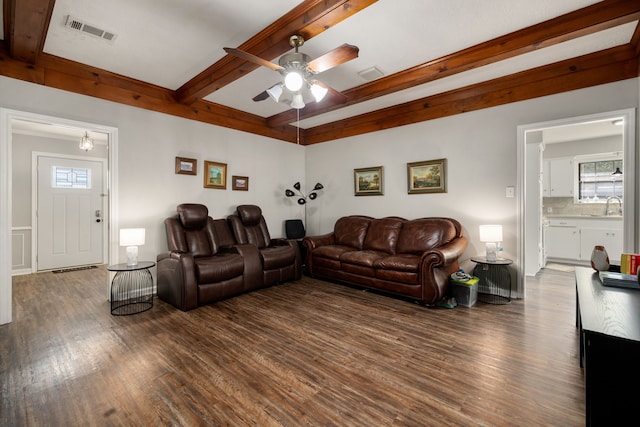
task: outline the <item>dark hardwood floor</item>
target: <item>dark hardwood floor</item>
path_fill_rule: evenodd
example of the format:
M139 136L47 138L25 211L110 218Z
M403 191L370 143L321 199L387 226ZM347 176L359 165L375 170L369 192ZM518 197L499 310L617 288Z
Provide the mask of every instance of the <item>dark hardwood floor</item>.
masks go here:
M133 316L111 316L106 296L108 271L102 268L57 274L41 273L13 278L14 322L0 327L0 426L91 426L110 425L243 426L575 426L584 425L584 379L578 360L578 335L575 325L575 285L573 273L546 270L528 281L528 298L505 305L478 304L472 308L428 308L406 301L309 278L240 296L184 313L156 299L153 309Z

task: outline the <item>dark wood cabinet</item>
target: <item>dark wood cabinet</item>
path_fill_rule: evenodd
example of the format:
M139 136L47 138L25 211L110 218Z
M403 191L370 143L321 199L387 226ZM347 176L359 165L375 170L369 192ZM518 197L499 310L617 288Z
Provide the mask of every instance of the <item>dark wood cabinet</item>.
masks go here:
M623 289L603 286L596 271L589 268L576 267L576 323L580 333L580 364L584 368L586 400L586 426L636 425L640 424L640 415L637 411L638 397L637 391L640 386L640 290Z

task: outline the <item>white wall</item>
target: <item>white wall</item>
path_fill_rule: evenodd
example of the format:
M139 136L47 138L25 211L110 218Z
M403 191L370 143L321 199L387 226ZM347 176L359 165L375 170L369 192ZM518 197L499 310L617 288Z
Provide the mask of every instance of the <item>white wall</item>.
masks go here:
M516 259L517 198L505 198L505 187L516 186L516 129L518 125L628 108L637 108L640 95L638 79L634 79L502 106L306 147L122 105L7 78L0 76L0 106L12 109L117 127L119 139L119 227L147 227L147 244L140 248L140 259L154 259L166 246L162 220L175 212L175 205L182 202L199 202L209 206L213 217L225 217L240 203L255 203L262 207L274 237L283 235L283 219L303 217L303 209L292 199L283 198L284 189L300 179L307 190L316 182L322 182L326 188L318 199L308 205L308 235L330 231L337 217L350 214L367 214L373 216L397 215L412 218L435 215L454 217L462 223L470 243L461 263L466 270L472 267L469 257L483 252L483 246L478 241L478 224L503 223L505 256ZM407 194L406 162L442 158L448 158L447 194ZM250 192L204 189L202 185L202 163L205 159L229 163L229 174L250 176ZM385 166L385 196L354 197L353 192L353 169L379 165ZM197 177L174 174L175 156L198 158L199 172ZM0 272L0 279L4 280L7 272ZM0 283L4 290L11 284ZM124 250L120 251L120 260L124 259Z
M625 81L506 105L339 140L306 147L307 182L321 181L325 186L325 198L318 203L314 217L309 219L309 234L331 232L335 220L343 215L364 214L376 217L396 214L410 219L427 216L448 216L458 219L462 224L470 243L462 259L462 268L470 271L475 264L469 261L470 257L484 252L484 245L478 240L478 225L486 223L501 223L504 229L504 248L506 257L517 260L517 198L506 198L506 186L517 187L516 152L516 131L518 125L534 123L607 111L638 107L638 78ZM406 163L447 157L448 165L447 194L407 194ZM353 168L384 165L384 196L354 197Z
M116 127L118 132L119 227L143 227L147 229L146 244L140 248L140 259L155 260L157 254L166 249L166 239L163 222L166 217L175 214L176 205L185 202L203 203L208 206L212 218L222 218L233 212L237 205L247 203L261 206L273 237L283 237L285 219L303 217L304 211L291 199L284 198L284 190L297 181L305 181L304 147L264 137L131 107L28 83L0 76L0 106L17 110ZM228 163L227 190L209 189L203 187L203 160ZM175 174L175 156L198 159L198 176ZM231 175L249 176L249 191L231 191ZM110 261L116 263L126 258L122 248L119 260Z

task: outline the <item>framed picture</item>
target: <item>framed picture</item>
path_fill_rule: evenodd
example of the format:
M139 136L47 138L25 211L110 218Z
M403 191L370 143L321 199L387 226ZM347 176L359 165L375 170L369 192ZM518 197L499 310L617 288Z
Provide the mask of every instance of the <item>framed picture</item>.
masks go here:
M249 177L243 176L232 176L232 190L244 191L248 191L249 185Z
M375 167L354 169L354 178L355 194L356 196L371 195L383 195L383 166L379 166Z
M427 161L407 163L408 194L430 193L446 193L446 159L437 159Z
M179 157L175 157L175 173L178 174L197 175L197 160L195 159Z
M204 187L207 188L222 189L226 189L227 171L227 164L209 161L204 161Z

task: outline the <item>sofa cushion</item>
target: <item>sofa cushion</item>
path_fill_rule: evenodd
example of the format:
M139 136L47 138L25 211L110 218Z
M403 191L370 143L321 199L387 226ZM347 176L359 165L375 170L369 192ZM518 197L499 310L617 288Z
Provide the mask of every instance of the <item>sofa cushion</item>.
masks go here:
M424 218L405 222L401 230L396 248L396 253L420 253L429 250L445 244L456 238L456 229L454 224L449 220L442 218Z
M394 254L396 251L396 246L402 225L407 220L397 217L386 217L388 218L372 219L369 225L364 243L363 248L367 250L381 251L390 254Z
M336 241L339 245L348 246L353 248L362 249L368 227L372 218L363 216L347 216L339 219L334 226L334 233Z
M395 255L383 257L376 260L373 265L376 269L380 269L411 272L417 273L418 271L420 260L420 256L409 254L398 254Z
M222 253L212 257L197 258L195 261L197 278L199 284L219 282L244 274L244 261L241 255L234 253Z
M329 245L325 246L321 246L315 249L312 253L313 257L333 259L334 260L340 260L341 256L345 253L354 251L353 247L344 246L340 245Z
M346 264L352 264L365 266L369 267L373 267L375 262L381 258L385 257L389 254L382 252L367 250L360 251L352 251L344 253L340 258L341 263Z

